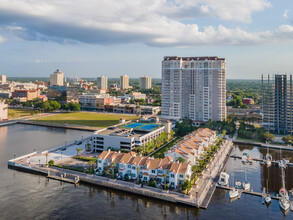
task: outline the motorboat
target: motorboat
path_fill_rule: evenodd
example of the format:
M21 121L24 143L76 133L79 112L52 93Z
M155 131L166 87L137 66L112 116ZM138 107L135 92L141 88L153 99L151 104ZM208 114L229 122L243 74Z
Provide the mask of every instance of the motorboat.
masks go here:
M239 192L236 188L235 190L235 187L232 187L229 192L229 195L230 199L236 198L239 196Z
M240 180L237 180L235 183L235 187L237 188L241 188L242 184Z
M245 163L246 163L249 157L249 155L246 151L244 152L243 153L242 158L242 162Z
M225 172L221 172L220 175L219 179L218 184L222 186L227 186L229 183L229 176L230 178L229 174L228 174Z
M290 207L290 202L284 197L283 197L279 200L279 204L281 208L285 211L287 211Z

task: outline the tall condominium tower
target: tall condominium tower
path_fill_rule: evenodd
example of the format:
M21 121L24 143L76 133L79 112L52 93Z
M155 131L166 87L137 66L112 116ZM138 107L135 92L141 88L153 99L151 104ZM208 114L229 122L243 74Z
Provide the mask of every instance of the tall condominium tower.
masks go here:
M0 75L0 83L6 83L6 75Z
M152 88L152 81L151 77L145 76L144 77L140 77L139 79L139 83L140 89L148 89Z
M293 92L292 75L281 74L277 74L273 76L268 75L268 77L262 76L262 102L263 108L262 106L263 119L262 124L266 129L270 131L284 134L293 133Z
M50 86L64 86L64 73L62 72L58 69L52 74L50 74Z
M225 58L211 57L188 57L166 56L162 62L162 116L173 119L188 118L192 120L196 124L210 120L219 121L226 119L226 63Z
M106 90L108 87L108 78L104 76L100 76L102 77L97 77L97 88L100 89Z
M129 87L129 76L125 75L121 76L120 77L120 89L128 89Z

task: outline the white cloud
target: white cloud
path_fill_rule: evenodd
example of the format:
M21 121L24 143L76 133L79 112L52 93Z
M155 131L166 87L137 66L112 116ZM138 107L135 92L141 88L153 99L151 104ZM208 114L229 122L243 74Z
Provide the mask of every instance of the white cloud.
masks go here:
M0 9L0 26L2 24L10 27L10 31L14 32L19 37L29 40L51 40L63 42L72 40L89 43L107 44L124 43L143 43L147 45L158 46L172 46L185 47L197 45L249 45L292 40L293 36L290 30L291 26L280 26L277 30L251 33L239 28L230 28L220 25L216 27L211 25L202 28L196 24L185 24L180 20L189 18L196 21L198 17L217 18L231 21L251 23L251 13L263 10L272 6L267 0L172 0L136 0L135 1L123 0L118 1L112 0L89 0L85 3L77 0L49 0L34 0L26 1L16 0L12 1L8 0L1 0Z
M0 37L0 44L5 42L7 40L1 36Z
M286 19L290 18L288 16L288 14L289 10L285 10L283 14L283 17Z

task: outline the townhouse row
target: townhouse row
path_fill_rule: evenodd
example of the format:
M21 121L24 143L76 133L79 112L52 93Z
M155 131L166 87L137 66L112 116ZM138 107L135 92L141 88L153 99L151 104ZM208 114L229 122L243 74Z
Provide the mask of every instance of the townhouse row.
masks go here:
M96 174L101 175L104 170L108 168L113 169L113 166L118 169L118 178L124 179L127 175L131 179L136 179L139 177L144 182L148 182L153 179L158 185L168 183L170 187L175 188L183 184L186 179L190 179L192 172L190 165L177 162L173 162L173 157L167 157L163 159L155 159L151 157L141 156L136 156L136 153L132 152L126 153L122 153L108 150L110 151L103 151L99 156L97 160L97 165Z
M199 129L195 131L188 135L184 136L183 140L182 140L172 147L166 152L164 153L165 157L170 157L174 158L175 161L179 160L179 158L183 158L186 162L187 163L191 165L191 166L197 164L197 160L202 159L202 156L207 149L209 149L210 146L214 144L218 137L216 131L211 130L207 128L199 128Z

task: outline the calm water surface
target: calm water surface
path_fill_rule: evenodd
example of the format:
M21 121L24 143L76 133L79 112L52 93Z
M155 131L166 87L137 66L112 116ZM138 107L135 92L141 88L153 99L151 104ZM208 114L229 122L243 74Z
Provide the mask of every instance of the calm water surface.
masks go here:
M45 150L63 144L64 140L70 141L91 135L91 133L62 129L49 128L25 125L12 125L5 127L0 127L0 219L293 219L293 215L290 211L286 216L281 212L277 201L273 201L269 207L262 205L262 201L260 197L252 196L243 194L240 200L230 202L226 191L217 189L211 202L207 210L198 210L193 208L166 203L158 200L150 199L128 194L122 192L85 185L80 185L77 187L71 184L62 183L52 180L48 181L45 177L21 172L13 170L7 168L7 161L12 158L15 153L18 156L31 152L35 149L40 150ZM269 190L271 193L278 192L281 185L281 181L279 169L273 166L268 169L256 163L252 165L247 165L247 175L252 187L255 191L262 191L262 187L266 185L266 179L269 178ZM235 175L234 180L238 179L242 181L244 177L244 167L240 160L231 159L228 164L227 171L231 176ZM244 148L249 152L251 156L259 157L266 153L266 149L261 149L245 146L241 146L240 148L236 147L235 153L241 155ZM293 168L286 169L286 183L287 189L293 188L292 172ZM293 159L293 153L283 151L281 155ZM280 156L278 151L272 151L274 157Z

